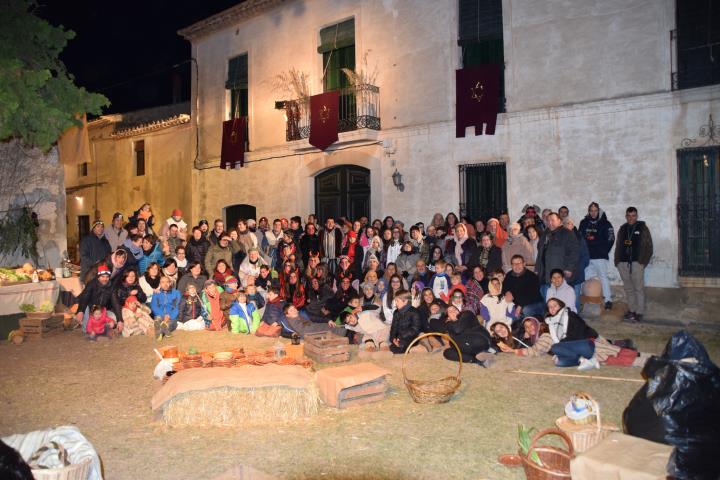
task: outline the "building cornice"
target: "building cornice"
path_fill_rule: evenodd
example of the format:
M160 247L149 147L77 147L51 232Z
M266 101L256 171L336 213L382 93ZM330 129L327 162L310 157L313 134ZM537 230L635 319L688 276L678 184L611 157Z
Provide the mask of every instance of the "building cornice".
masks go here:
M286 2L288 0L246 0L246 1L212 16L177 31L178 34L190 42L221 29L259 15Z
M185 114L181 114L170 118L149 123L138 125L134 127L116 131L109 136L114 139L124 138L148 133L175 126L188 123L190 122L190 115Z

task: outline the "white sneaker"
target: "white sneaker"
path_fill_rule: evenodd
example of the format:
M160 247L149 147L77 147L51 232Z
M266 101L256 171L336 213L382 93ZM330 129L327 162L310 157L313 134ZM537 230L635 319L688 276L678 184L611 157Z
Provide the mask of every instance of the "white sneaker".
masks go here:
M590 360L583 357L581 357L579 361L579 365L577 369L580 371L588 371L595 368L599 370L600 366L596 356L593 356Z

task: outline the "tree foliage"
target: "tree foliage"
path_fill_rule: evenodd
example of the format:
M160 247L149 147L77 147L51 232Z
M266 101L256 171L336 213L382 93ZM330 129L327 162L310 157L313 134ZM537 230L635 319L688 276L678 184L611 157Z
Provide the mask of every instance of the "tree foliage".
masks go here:
M0 94L0 141L16 138L26 145L47 150L59 137L64 130L80 123L77 117L83 113L99 114L102 108L110 103L103 95L92 93L75 85L73 76L67 71L59 56L69 40L75 37L74 32L50 24L34 14L36 3L30 0L0 0Z

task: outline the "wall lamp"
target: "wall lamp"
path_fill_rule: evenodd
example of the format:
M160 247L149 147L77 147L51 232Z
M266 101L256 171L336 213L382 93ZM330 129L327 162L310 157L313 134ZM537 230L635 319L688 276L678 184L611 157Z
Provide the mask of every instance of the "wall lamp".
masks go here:
M395 171L392 175L392 177L393 185L399 190L397 191L403 192L405 187L403 183L402 182L402 176L396 168Z

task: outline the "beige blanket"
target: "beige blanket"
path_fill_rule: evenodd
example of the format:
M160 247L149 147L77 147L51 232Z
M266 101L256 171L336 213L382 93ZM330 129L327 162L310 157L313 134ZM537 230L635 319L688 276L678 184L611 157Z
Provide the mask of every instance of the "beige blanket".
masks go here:
M280 386L298 389L308 389L312 381L312 374L305 368L295 365L285 366L274 364L270 364L262 366L254 366L248 365L229 368L194 368L181 371L173 375L165 385L155 393L151 401L153 411L162 408L164 404L175 396L186 392L207 390L226 387L242 389L247 389Z
M374 381L391 373L390 372L374 364L365 362L365 363L354 364L333 368L324 369L318 372L315 379L319 389L321 399L329 406L337 406L338 396L343 389Z

